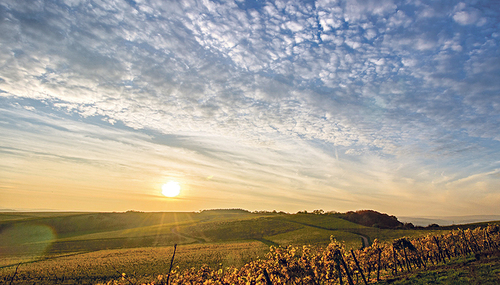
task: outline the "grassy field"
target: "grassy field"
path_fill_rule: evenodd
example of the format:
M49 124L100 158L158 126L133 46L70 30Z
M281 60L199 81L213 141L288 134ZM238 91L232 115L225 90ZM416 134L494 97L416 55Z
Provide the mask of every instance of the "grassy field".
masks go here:
M174 243L179 245L174 264L182 269L200 266L204 264L215 267L239 266L259 257L263 257L269 250L269 246L306 245L325 247L330 241L331 237L343 242L347 248L359 248L363 246L363 237L370 242L376 238L383 241L389 241L403 236L412 237L428 234L431 230L386 230L362 226L339 218L333 215L266 213L252 213L241 210L213 210L197 213L144 213L140 212L106 213L0 213L0 282L13 276L17 265L21 263L16 274L16 280L34 281L44 283L91 284L115 278L123 273L138 277L153 276L165 271L169 264Z
M407 274L379 282L374 284L413 285L440 284L444 285L461 284L494 285L500 284L500 256L496 255L489 258L477 260L473 257L456 260L448 264L435 267L428 270Z
M122 272L132 276L142 276L146 278L166 272L169 267L174 247L144 247L138 248L103 250L85 253L73 254L51 258L43 258L36 261L23 264L19 267L16 280L28 282L35 281L39 283L70 284L93 284L120 277ZM239 242L237 243L219 243L186 245L178 246L176 253L175 266L182 268L199 267L206 263L213 268L232 266L240 266L268 252L268 247L260 242ZM15 266L0 268L0 284L3 277L14 276Z

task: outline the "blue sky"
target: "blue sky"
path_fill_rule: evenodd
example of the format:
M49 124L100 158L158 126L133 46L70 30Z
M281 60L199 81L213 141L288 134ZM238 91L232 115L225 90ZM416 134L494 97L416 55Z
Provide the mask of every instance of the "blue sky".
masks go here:
M497 1L150 1L35 1L3 0L0 9L0 208L114 211L130 210L191 211L208 208L245 208L251 210L282 210L291 212L318 209L344 211L362 209L373 209L398 215L499 214L500 192L500 5ZM176 199L161 197L161 185L171 180L179 182L183 191Z

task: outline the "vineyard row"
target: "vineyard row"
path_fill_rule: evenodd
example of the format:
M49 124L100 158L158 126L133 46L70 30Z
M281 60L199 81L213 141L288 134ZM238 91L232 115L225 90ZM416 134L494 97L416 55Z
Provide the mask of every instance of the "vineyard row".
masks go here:
M416 270L424 270L428 267L446 263L456 258L474 256L478 259L482 256L498 252L500 244L500 231L498 226L491 225L485 228L481 228L462 230L454 230L442 235L429 235L415 239L401 238L396 240L392 243L381 243L376 239L371 246L356 250L347 250L342 243L332 239L331 243L324 249L314 249L308 246L298 247L271 247L265 258L253 261L239 268L234 267L215 269L204 266L198 269L193 268L181 271L177 268L167 274L158 276L155 280L146 284L173 284L177 285L186 284L198 285L203 284L217 284L221 285L238 284L245 285L312 284L317 285L342 284L367 284L395 276L404 272L410 272ZM124 274L120 279L107 282L106 284L135 284L133 279Z

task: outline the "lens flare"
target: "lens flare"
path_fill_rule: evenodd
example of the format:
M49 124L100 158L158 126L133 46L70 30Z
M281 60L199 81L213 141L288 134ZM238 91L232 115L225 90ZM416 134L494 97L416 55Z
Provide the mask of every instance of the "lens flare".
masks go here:
M5 227L0 233L0 256L19 255L26 256L33 260L36 260L44 255L52 243L56 238L56 233L52 228L46 225L26 223L22 223Z

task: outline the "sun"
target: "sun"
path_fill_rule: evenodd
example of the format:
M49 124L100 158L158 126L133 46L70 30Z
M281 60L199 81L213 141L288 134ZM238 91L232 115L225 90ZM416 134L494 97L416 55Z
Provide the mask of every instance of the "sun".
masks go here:
M163 185L162 186L162 194L167 197L175 197L179 195L180 194L180 190L181 188L178 182L172 181L171 181Z

